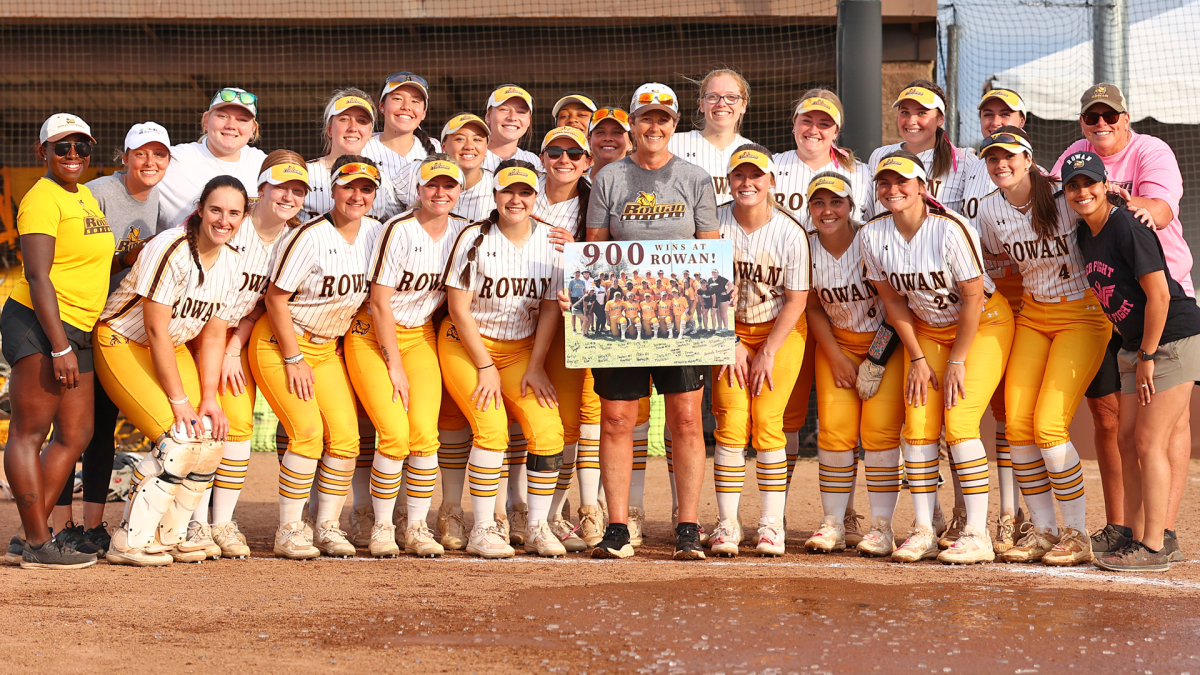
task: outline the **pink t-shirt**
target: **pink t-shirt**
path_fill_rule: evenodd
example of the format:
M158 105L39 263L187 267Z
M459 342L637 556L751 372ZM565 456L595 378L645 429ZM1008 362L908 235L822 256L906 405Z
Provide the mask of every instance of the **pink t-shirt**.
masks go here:
M1156 231L1164 251L1168 268L1172 276L1183 288L1189 296L1195 296L1191 275L1193 260L1190 249L1183 235L1179 215L1179 205L1183 190L1183 183L1176 157L1168 144L1153 136L1137 134L1131 131L1131 140L1125 148L1112 156L1102 157L1110 180L1129 191L1132 196L1162 199L1168 203L1174 215L1170 224L1165 228ZM1095 152L1094 148L1085 138L1070 145L1055 164L1052 173L1060 177L1064 159L1073 153L1083 151Z

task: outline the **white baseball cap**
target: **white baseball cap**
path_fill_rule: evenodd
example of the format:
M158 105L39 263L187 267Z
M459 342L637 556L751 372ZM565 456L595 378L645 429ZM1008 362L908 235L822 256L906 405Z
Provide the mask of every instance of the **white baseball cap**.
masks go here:
M41 127L39 135L39 143L54 142L60 140L73 133L82 133L95 143L95 138L91 134L89 125L76 115L65 113L56 113L45 120Z
M679 109L678 98L673 90L664 84L652 82L641 85L634 93L630 106L630 115L635 118L640 114L647 111L657 109L665 111L675 119L679 119Z
M127 133L124 143L125 151L134 150L152 142L160 142L170 150L171 144L167 130L155 122L149 121L133 125Z

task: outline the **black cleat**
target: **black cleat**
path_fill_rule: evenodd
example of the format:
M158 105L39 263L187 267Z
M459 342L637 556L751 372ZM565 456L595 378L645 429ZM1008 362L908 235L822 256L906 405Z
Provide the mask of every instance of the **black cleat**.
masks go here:
M700 541L700 529L698 524L682 522L676 526L677 545L673 556L674 560L702 560L706 558Z

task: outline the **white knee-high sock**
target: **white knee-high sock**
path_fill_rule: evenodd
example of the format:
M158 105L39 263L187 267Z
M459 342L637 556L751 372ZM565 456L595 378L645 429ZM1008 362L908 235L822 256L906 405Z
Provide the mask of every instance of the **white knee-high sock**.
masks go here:
M1057 504L1062 516L1063 527L1077 530L1086 534L1086 502L1082 469L1077 452L1071 441L1041 450Z
M281 460L278 479L279 487L280 527L302 520L305 501L309 498L310 490L313 484L318 465L318 460L300 456L291 452L285 452Z
M376 449L376 431L370 419L364 415L358 418L359 439L359 455L356 459L355 470L352 481L353 499L352 503L354 508L371 505L373 501L371 491L371 470Z
M883 451L866 451L864 460L865 475L872 518L880 517L892 520L901 487L900 448Z
M337 458L327 454L322 457L317 475L318 497L318 509L315 521L318 525L325 522L339 520L355 470L356 458Z
M462 429L452 430L439 429L439 447L437 455L442 484L442 505L448 507L461 506L463 491L466 480L467 461L470 453L472 433L468 426Z
M715 449L714 456L714 478L719 518L723 520L737 520L739 503L744 484L746 463L744 448L734 448L718 444Z
M787 459L785 450L781 448L776 450L756 452L756 472L761 504L760 524L772 522L782 522L786 502L787 476Z
M564 446L562 465L559 471L552 502L548 514L561 514L564 503L569 495L570 490L576 470L577 451L578 443Z
M952 467L962 488L967 516L966 524L973 527L979 533L986 533L988 510L989 486L989 470L985 447L979 438L962 441L951 446Z
M597 506L600 487L599 443L600 428L598 424L582 424L580 428L580 439L577 447L576 470L579 482L580 498L581 506Z
M1014 480L1009 445L1005 432L1006 424L1002 421L996 421L996 433L995 440L997 469L1000 498L1000 515L1015 515L1017 505L1015 499Z
M648 450L649 420L646 423L633 427L633 463L631 479L629 502L630 507L644 508L645 476Z
M531 530L536 524L548 520L559 476L559 470L536 470L537 463L545 460L534 455L529 455L528 458L533 466L526 465L527 482L528 523Z
M430 508L438 471L438 459L436 455L417 456L409 455L405 461L406 502L408 517L408 523L397 524L397 527L407 526L420 521L426 521Z
M217 470L212 492L212 513L213 523L217 524L231 521L244 483L250 458L252 441L227 441L224 445L222 460Z
M819 475L819 486L824 518L834 518L840 523L845 517L847 507L850 501L857 457L853 451L830 451L818 447Z
M475 527L493 525L499 484L505 454L472 446L470 453L467 470L471 506L474 513Z
M403 474L404 460L396 459L387 456L382 453L375 453L370 471L370 493L374 514L374 523L379 524L392 524L402 528L405 524L393 524L393 511L396 501L400 493ZM356 480L358 471L356 466Z
M1029 518L1035 527L1047 529L1056 534L1057 526L1051 484L1041 450L1035 445L1011 445L1010 450L1015 478L1019 485L1029 511Z
M209 509L214 485L210 483L209 487L205 490L191 516L191 520L206 524L209 524Z
M902 445L910 494L913 500L915 520L917 524L932 528L932 521L934 506L937 501L937 491L939 456L939 448L937 443L929 444L911 445L904 441Z

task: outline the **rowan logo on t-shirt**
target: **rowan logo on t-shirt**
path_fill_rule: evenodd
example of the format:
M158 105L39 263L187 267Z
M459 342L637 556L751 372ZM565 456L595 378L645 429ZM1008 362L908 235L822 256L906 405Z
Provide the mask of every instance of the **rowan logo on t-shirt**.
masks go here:
M639 192L636 201L625 203L622 213L622 220L638 221L643 220L657 220L671 218L682 218L686 212L686 204L681 202L665 204L658 204L656 195L652 193Z
M84 235L98 234L103 233L111 233L111 230L104 215L98 217L89 215L85 219Z

